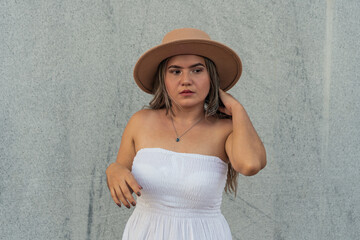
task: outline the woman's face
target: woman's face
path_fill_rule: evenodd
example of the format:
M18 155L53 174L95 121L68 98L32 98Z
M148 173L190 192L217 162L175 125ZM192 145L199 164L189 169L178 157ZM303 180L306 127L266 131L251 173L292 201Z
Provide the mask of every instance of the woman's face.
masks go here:
M165 81L165 85L168 93L171 99L174 100L183 107L192 107L196 105L200 105L204 106L205 99L209 92L210 88L210 77L206 67L204 58L196 55L177 55L169 59L166 66Z

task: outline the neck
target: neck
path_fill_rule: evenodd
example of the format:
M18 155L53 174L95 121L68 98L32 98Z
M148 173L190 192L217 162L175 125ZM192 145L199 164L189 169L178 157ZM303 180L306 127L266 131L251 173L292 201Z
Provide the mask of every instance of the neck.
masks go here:
M184 108L180 109L177 107L173 106L172 109L175 115L173 118L174 121L185 125L191 124L197 121L205 116L205 112L203 106L201 106L194 108L188 108L190 109Z

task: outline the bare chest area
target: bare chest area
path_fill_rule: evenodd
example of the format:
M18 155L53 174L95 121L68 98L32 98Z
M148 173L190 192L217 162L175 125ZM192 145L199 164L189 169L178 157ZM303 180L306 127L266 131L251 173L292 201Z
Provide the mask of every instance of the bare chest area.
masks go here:
M136 137L134 138L135 148L136 152L144 148L160 148L176 152L187 153L193 153L205 155L216 156L223 160L224 162L228 163L228 159L225 150L225 142L229 132L219 129L219 125L212 125L206 122L203 122L196 125L187 132L188 128L180 127L180 126L175 130L171 122L165 119L161 119L156 121L149 121L149 124L141 126L137 129ZM179 136L179 141L176 140Z

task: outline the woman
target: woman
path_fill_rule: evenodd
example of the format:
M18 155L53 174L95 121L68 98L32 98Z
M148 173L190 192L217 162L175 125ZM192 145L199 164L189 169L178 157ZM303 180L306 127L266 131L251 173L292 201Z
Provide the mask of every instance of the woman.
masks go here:
M222 44L211 40L205 32L190 28L174 30L166 34L161 44L151 49L141 56L134 68L134 77L137 84L143 91L153 94L154 98L150 103L150 109L144 109L135 113L128 122L123 134L116 162L111 164L106 171L109 190L114 201L120 207L121 203L130 208L130 203L136 207L126 225L122 239L160 239L232 239L229 226L221 212L220 207L223 190L233 190L236 196L238 173L249 176L258 173L266 164L266 155L264 147L242 105L226 91L237 82L241 74L242 68L240 59L234 51ZM138 196L136 202L132 195L134 191Z

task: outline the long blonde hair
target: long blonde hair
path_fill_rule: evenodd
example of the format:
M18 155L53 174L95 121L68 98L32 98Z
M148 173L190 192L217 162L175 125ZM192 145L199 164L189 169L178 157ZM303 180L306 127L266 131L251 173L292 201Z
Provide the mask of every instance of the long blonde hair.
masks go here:
M223 106L223 105L219 96L220 80L216 68L215 64L208 58L204 57L206 67L210 77L210 89L208 94L205 100L205 117L207 118L213 116L220 119L227 118L231 118L231 116L225 114L219 111L218 109L220 105ZM166 109L166 114L170 113L170 114L174 115L174 112L172 110L172 104L177 104L171 100L166 90L165 81L166 66L169 58L167 58L160 63L157 70L153 90L152 92L154 95L153 99L150 102L148 107L151 109ZM229 160L228 167L227 178L225 188L225 192L228 193L234 192L236 198L237 189L238 185L237 181L239 173L235 171Z

